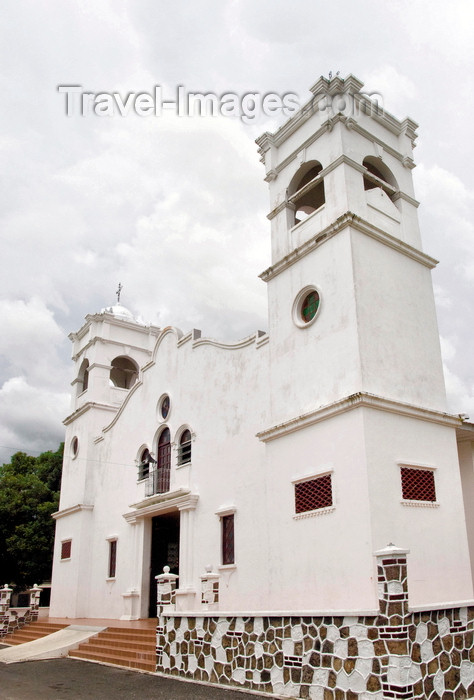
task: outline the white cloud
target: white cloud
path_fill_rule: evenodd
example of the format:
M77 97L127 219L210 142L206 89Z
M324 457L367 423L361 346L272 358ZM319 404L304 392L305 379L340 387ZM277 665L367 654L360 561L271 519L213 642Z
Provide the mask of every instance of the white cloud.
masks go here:
M456 354L456 342L442 336L440 336L441 353L444 361L452 361Z
M47 389L40 389L29 384L24 377L12 377L0 388L0 461L5 463L13 452L27 450L33 452L39 452L57 448L59 444L63 439L64 431L62 421L68 410L69 398L67 393L56 393Z
M455 413L464 412L469 413L472 402L472 389L474 385L474 367L472 361L474 350L474 335L471 322L473 294L471 271L474 267L473 261L474 239L474 194L458 176L435 162L431 167L421 163L414 171L417 196L421 199L420 216L423 237L428 253L432 254L441 261L433 274L439 326L442 338L442 347L449 352L444 354L446 384L451 408Z
M467 414L472 422L474 421L474 385L467 386L465 381L459 375L454 372L445 364L444 371L448 404L448 410L454 414Z
M461 64L461 71L465 68L466 60L472 59L472 28L474 21L474 6L470 0L452 0L448 3L437 3L435 6L431 0L418 0L414 3L410 0L399 0L392 4L391 10L403 23L405 31L412 41L418 45L421 51L426 50L443 58L451 64Z
M402 118L405 116L406 106L416 95L416 87L411 78L403 74L392 65L388 64L382 64L371 70L364 78L364 89L369 92L373 91L382 95L384 103L384 109L391 113L396 114Z
M444 288L439 285L433 285L434 291L435 302L438 309L449 309L453 306L453 301L448 292Z
M418 195L423 201L423 205L430 208L436 215L446 217L454 217L457 224L463 221L474 203L474 192L470 191L464 182L455 174L436 164L429 167L421 162L414 172ZM474 226L470 227L470 236L474 235Z
M64 334L55 321L52 313L37 296L27 301L6 299L0 300L0 316L2 320L2 331L0 335L0 356L4 363L7 362L11 371L15 373L19 372L40 385L56 385L65 379L64 373L60 372L58 377L55 365L58 359L57 349L64 340Z
M138 315L158 323L201 327L204 334L235 339L265 324L265 285L256 277L270 262L267 188L253 140L261 127L223 118L67 118L58 84L80 84L93 91L148 91L159 83L170 96L180 83L190 91L293 92L309 98L309 86L330 70L356 74L369 89L383 93L385 109L402 118L408 113L422 124L415 174L425 249L442 261L434 274L441 332L451 343L445 363L461 385L450 392L464 401L474 383L473 334L470 324L474 270L471 96L465 85L471 60L472 2L457 0L433 11L432 3L401 0L388 5L338 0L323 6L308 0L274 1L226 0L182 7L159 0L134 2L103 0L57 3L52 13L47 2L26 3L5 0L0 31L2 110L0 148L5 175L0 190L2 313L0 380L8 390L10 380L25 382L22 392L2 391L3 410L14 396L31 396L22 403L24 426L39 418L36 406L44 400L44 413L60 404L57 396L68 391L72 370L66 332L79 329L85 315L112 303L118 281L124 285L123 303ZM11 440L37 444L15 424Z
M142 316L164 325L173 324L188 328L202 323L204 334L239 337L265 324L265 288L257 276L268 263L268 226L264 216L266 193L262 185L257 163L253 168L249 168L250 153L255 150L239 123L222 118L217 122L189 121L184 129L172 125L167 135L172 145L169 153L157 153L157 168L163 174L164 194L155 203L152 211L138 220L133 236L116 246L124 285ZM171 169L175 157L183 164L183 171ZM192 150L193 158L186 162L185 151Z

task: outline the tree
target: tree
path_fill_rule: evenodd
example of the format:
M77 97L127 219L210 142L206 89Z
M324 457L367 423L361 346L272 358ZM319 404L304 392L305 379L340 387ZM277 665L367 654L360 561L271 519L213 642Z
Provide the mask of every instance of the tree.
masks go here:
M13 455L9 464L4 464L0 469L0 584L12 583L19 587L27 587L50 578L51 574L54 537L54 521L50 515L58 509L63 449L63 443L55 453L50 451L43 453L36 458L20 452Z

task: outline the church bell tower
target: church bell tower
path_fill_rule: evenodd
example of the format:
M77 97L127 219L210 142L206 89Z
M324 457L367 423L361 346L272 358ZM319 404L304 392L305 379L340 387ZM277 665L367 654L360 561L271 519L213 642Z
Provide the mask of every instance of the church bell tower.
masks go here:
M257 141L269 184L272 264L261 276L268 288L272 427L258 434L267 447L267 461L283 492L288 481L299 483L322 474L331 476L333 509L304 526L299 522L290 546L298 553L303 535L318 544L307 556L316 572L313 607L370 607L376 604L373 567L374 552L392 542L411 551L411 600L422 603L471 598L472 590L464 522L456 515L463 510L455 437L459 418L446 415L446 398L431 274L436 261L422 250L412 178L417 125L409 117L399 121L362 90L363 84L351 74L346 78L320 79L311 89L311 100L275 133L264 133ZM403 480L407 473L432 484L431 496L409 497ZM437 574L444 567L447 571L456 566L457 578L442 580ZM275 531L275 550L287 533ZM295 553L295 570L301 565ZM339 556L332 571L335 551Z
M264 134L258 141L266 168L266 178L270 186L272 239L272 266L261 275L268 284L270 332L277 356L298 350L299 368L295 370L302 385L309 374L317 379L317 398L309 385L303 408L312 409L316 399L323 405L361 391L442 411L446 410L443 374L430 271L437 262L422 252L412 178L416 123L409 119L398 121L362 92L363 84L351 75L345 79L320 80L312 87L313 100L275 134ZM314 313L305 307L313 301ZM287 393L287 386L283 384L280 392ZM278 417L284 418L283 407Z

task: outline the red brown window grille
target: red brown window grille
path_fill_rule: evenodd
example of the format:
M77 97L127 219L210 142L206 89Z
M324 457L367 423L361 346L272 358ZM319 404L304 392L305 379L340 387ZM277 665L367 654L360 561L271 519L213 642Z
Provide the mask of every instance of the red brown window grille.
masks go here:
M168 428L165 428L160 435L158 443L158 450L157 461L156 478L157 482L154 491L156 493L164 493L169 491L170 485L171 450L170 436L170 432Z
M141 453L139 468L138 479L141 480L147 477L149 473L150 469L150 454L148 449L146 449Z
M332 506L333 505L332 490L332 483L331 474L327 474L307 481L301 482L295 484L295 513L302 513Z
M69 540L61 543L61 559L69 559L71 556L71 546L72 542L73 541Z
M178 454L178 464L180 465L185 464L191 462L191 432L187 429L182 433L179 443Z
M436 501L436 496L434 476L434 472L427 469L422 469L405 467L401 467L401 473L402 493L403 499L407 500L430 501L432 502Z
M234 546L234 514L222 516L222 562L224 565L229 564L233 564L235 561Z
M117 540L109 540L109 555L108 578L115 578L116 572L116 564L117 544Z

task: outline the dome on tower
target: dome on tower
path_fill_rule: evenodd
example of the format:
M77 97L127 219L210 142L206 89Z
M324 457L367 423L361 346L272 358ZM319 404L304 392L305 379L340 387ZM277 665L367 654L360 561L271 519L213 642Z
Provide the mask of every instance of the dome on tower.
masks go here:
M112 306L106 307L102 309L100 313L108 313L113 315L117 318L122 320L129 321L136 323L141 323L141 321L135 318L131 312L125 307L119 303Z

